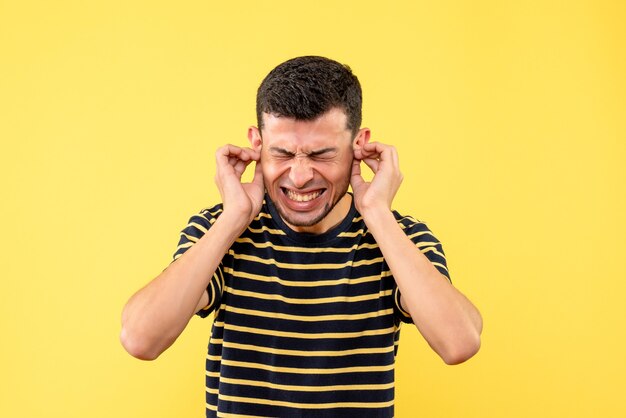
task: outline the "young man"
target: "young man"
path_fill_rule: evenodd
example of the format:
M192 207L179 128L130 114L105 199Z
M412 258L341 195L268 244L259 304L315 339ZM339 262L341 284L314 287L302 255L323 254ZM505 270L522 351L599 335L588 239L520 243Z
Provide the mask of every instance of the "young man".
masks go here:
M394 147L370 141L370 130L361 126L361 87L349 68L324 57L298 57L279 65L264 79L257 93L257 127L248 128L249 149L226 144L216 152L217 173L215 180L223 202L190 217L170 266L131 298L123 311L121 341L129 353L141 359L155 359L175 341L195 313L203 317L216 312L206 360L206 416L360 416L393 417L394 363L401 322L413 323L436 353L448 364L461 363L479 350L482 320L474 305L450 284L443 247L424 224L391 210L392 201L403 179ZM250 183L241 183L242 172L252 163L255 175ZM362 162L375 173L371 182L366 182L360 174Z

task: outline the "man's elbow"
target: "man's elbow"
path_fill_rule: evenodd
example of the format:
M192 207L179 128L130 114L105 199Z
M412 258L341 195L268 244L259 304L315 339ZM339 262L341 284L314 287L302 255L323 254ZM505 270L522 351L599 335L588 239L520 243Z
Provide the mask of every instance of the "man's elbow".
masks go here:
M479 351L481 344L480 334L476 333L476 334L468 336L453 346L448 348L445 352L439 354L447 365L455 365L463 363L471 358Z
M120 341L125 350L132 356L140 360L151 361L159 357L161 351L156 350L153 345L148 343L147 339L135 335L123 327L120 333Z

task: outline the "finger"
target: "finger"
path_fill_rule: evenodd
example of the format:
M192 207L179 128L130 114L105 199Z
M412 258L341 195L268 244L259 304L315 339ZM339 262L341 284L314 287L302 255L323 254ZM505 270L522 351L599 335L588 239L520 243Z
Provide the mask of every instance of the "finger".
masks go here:
M233 145L228 144L219 148L216 152L216 163L217 167L224 167L227 165L233 166L235 163L234 158L236 158L238 154L240 154L241 149Z
M260 157L259 152L247 147L239 147L231 144L227 144L219 148L216 152L216 157L222 161L226 161L227 158L236 158L240 159L244 161L252 160L256 160Z
M371 146L370 144L366 144L364 147L359 150L360 158L361 159L373 157L378 157L378 153L375 146Z
M237 160L233 167L235 172L237 176L241 178L241 177L250 161L246 162L241 160Z
M365 181L364 180L361 174L361 170L360 165L361 161L357 159L353 160L350 181L353 191L363 185Z
M243 161L258 160L260 156L260 153L250 148L241 148L241 150L238 155L239 158L243 160Z
M228 161L230 153L228 150L228 145L226 145L221 147L216 150L215 155L216 162L218 166L223 165L228 163Z
M399 169L399 156L396 148L392 146L388 146L390 156L394 166L397 168L395 169Z
M226 169L226 165L232 167L234 173L240 178L245 171L246 167L252 161L257 161L260 157L260 153L252 149L239 147L229 144L228 144L216 150L216 162L218 174L219 176L226 174L229 170Z
M368 151L374 154L378 154L377 158L378 158L382 161L387 161L391 163L394 167L399 168L399 160L398 153L395 147L390 145L383 144L378 142L371 142L365 145L369 145Z
M383 144L377 143L370 143L365 146L361 152L362 160L364 160L367 158L382 160L382 159L386 159L390 158L386 156L389 151L387 146Z
M240 154L242 150L242 148L231 144L227 144L217 149L219 150L216 151L216 155L229 157L232 156L236 156Z
M260 160L261 156L260 150L256 150L248 148L246 149L249 155L251 160L258 161Z
M379 163L372 162L372 164L368 164L375 172L379 170L384 168L386 170L390 169L394 172L400 173L399 156L397 150L394 146L378 143L374 143L370 152L372 157L377 159Z
M366 158L362 161L375 173L377 173L379 169L380 165L380 161L378 159L372 158Z
M367 143L363 145L362 149L369 153L379 152L383 150L384 144L377 142L372 141Z

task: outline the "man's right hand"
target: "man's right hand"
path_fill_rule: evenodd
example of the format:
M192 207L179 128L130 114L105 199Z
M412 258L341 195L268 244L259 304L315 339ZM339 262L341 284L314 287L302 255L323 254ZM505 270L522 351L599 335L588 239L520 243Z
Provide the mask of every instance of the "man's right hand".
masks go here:
M218 149L216 153L216 172L215 181L221 195L224 210L222 216L225 215L242 224L240 226L243 231L261 210L264 193L264 186L260 160L260 152L249 148L243 148L228 144ZM241 178L247 167L254 161L255 163L255 171L251 183L242 183Z
M171 345L185 328L193 314L209 303L207 288L223 257L240 233L244 231L261 209L264 193L264 187L260 163L260 152L227 144L216 152L217 170L215 179L221 194L224 210L217 220L205 234L179 258L168 266L162 273L133 295L125 305L122 315L122 330L120 336L122 344L131 355L144 360L151 360L156 358ZM249 164L254 161L256 166L253 180L249 183L241 183L241 177Z

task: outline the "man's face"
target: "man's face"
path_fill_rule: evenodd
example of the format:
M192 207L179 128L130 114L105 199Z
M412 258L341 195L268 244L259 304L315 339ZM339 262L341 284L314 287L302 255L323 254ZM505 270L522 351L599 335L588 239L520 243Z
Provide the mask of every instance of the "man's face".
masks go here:
M347 128L345 112L340 109L334 108L312 121L299 121L289 118L263 114L264 122L262 133L262 139L258 138L261 148L261 162L265 186L281 217L294 229L301 232L322 233L331 228L342 220L349 210L350 200L346 195L350 181L351 169L353 158L352 132Z

